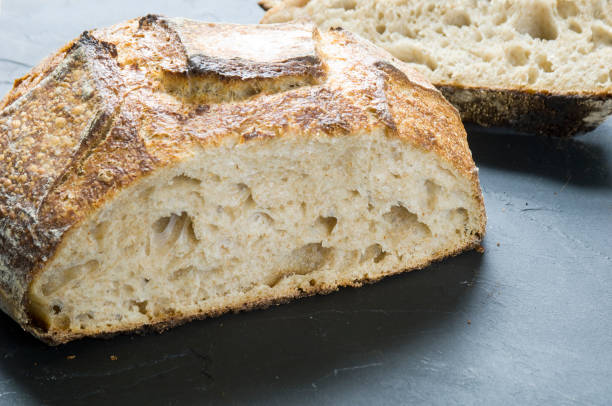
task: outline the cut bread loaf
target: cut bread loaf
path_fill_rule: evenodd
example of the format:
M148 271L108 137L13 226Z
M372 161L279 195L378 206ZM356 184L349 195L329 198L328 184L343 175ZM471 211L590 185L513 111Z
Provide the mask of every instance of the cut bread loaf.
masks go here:
M504 126L523 132L557 136L568 136L592 129L602 122L612 111L612 1L602 0L492 0L488 1L462 0L449 1L423 0L287 0L278 2L265 1L262 6L271 8L261 22L270 23L306 19L312 19L320 28L343 27L365 37L421 72L458 108L464 120L487 126Z
M311 25L290 24L247 26L203 23L190 20L149 16L85 33L18 81L0 105L0 306L26 329L47 343L56 344L77 338L146 328L162 329L188 320L277 303L301 296L330 292L341 286L358 286L398 272L424 267L430 262L475 246L485 232L485 213L477 175L458 113L422 76L382 50L342 30L320 32Z

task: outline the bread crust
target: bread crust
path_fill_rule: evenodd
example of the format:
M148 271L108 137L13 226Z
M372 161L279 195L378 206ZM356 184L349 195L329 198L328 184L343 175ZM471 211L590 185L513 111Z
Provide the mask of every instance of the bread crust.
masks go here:
M25 329L51 345L82 337L81 333L49 334L36 320L30 310L29 287L59 251L73 229L122 190L135 184L156 170L177 163L191 155L194 148L210 148L231 138L236 142L261 142L291 133L306 137L341 136L383 128L388 137L394 137L423 150L433 152L470 182L474 199L480 203L482 216L473 245L484 235L485 217L480 185L458 112L422 76L387 53L341 29L322 33L309 24L284 24L265 26L245 26L201 23L188 20L149 16L83 34L16 83L14 88L0 103L0 250L0 307ZM167 319L151 321L160 329L192 319L248 308L259 307L306 294L321 293L362 282L342 281L336 286L319 287L305 292L280 292L272 299L253 298L248 303L193 315L169 315ZM220 93L215 100L199 99L197 95L170 96L166 74L188 86L197 80L217 86ZM236 60L228 61L226 49L216 49L197 41L203 34L244 35L245 46L234 50L242 70L236 68ZM252 48L263 47L273 39L276 52L251 55ZM207 62L205 72L196 63L203 57ZM116 331L131 331L137 327L124 325ZM449 253L427 259L422 266ZM105 332L88 331L86 335L101 335Z
M550 136L568 137L595 129L600 124L612 113L612 95L604 93L594 94L559 94L509 89L495 89L472 87L466 87L458 85L438 85L439 89L452 104L457 107L464 122L469 122L488 127L492 126L507 127L519 132Z

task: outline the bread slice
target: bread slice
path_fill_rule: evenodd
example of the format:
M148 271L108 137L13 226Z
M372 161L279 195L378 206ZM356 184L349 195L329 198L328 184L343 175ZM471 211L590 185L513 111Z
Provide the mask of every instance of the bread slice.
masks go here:
M404 270L416 269L479 244L485 230L485 214L477 175L458 113L441 94L417 73L378 48L342 30L320 32L311 25L292 24L245 26L150 16L84 34L20 80L3 101L0 120L0 305L25 328L51 345L78 338L146 328L162 329L188 320L282 302L299 296L331 292L342 286L358 286Z
M283 22L310 18L323 29L341 26L371 40L425 75L461 112L463 120L486 126L504 126L522 132L556 136L569 136L595 128L612 112L612 2L605 0L496 0L485 1L465 0L444 1L429 0L286 0L281 2L264 4L273 8L264 16L262 23Z

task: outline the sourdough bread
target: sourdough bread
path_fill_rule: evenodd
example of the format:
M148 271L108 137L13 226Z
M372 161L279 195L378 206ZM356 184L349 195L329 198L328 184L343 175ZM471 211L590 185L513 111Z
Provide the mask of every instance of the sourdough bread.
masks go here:
M331 292L342 286L358 286L404 270L416 269L479 244L485 230L485 214L477 175L458 113L421 75L382 50L343 30L320 31L308 24L256 25L209 24L185 19L151 16L87 32L21 78L0 106L0 306L26 329L47 343L56 344L82 337L151 328L160 330L187 320L282 302L299 296Z
M374 42L422 73L458 108L464 120L487 126L504 126L523 132L557 136L568 136L592 129L602 122L612 111L612 2L604 0L496 0L486 1L464 0L445 1L427 0L287 0L279 2L265 2L262 6L271 7L261 23L283 22L310 18L323 29L341 26Z

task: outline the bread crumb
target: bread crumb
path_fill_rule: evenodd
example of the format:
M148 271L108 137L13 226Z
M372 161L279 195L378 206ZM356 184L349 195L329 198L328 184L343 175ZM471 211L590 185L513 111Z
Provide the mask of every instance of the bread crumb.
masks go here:
M498 248L499 246L500 248L500 243L499 242L496 244Z
M467 324L470 325L471 325L471 320L467 320Z
M72 360L76 358L76 355L69 355L67 356L66 357L67 360Z
M111 361L115 361L119 359L118 358L117 356L113 354L114 355L110 355L110 357L109 357Z
M481 245L478 245L475 249L478 253L483 254L485 252L485 248Z

